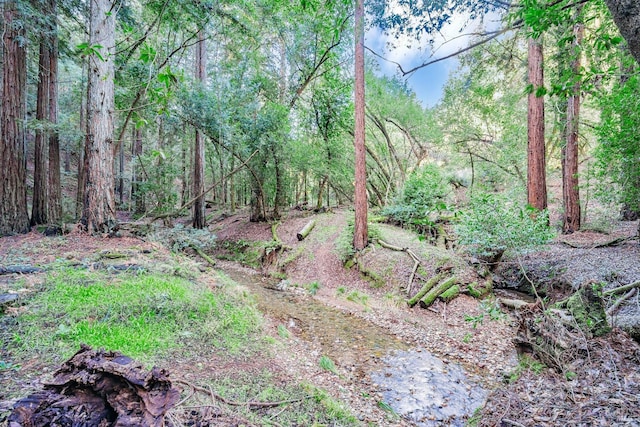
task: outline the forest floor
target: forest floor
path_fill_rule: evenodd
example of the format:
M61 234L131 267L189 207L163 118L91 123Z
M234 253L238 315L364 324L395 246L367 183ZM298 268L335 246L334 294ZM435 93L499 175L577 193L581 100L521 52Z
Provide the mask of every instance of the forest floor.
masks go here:
M360 268L345 269L339 255L345 245L341 241L349 213L341 210L319 214L292 209L275 230L281 245L276 257L264 258L265 249L274 244L272 225L249 222L247 214L221 215L209 223L209 230L216 235L216 248L208 253L216 259L215 268L187 249L190 259L177 261L184 268L195 271L196 279L216 289L233 280L242 292L254 295L255 304L263 314L263 333L277 343L277 350L245 357L228 355L223 349L212 348L153 362L171 371L171 377L202 385L223 377L240 384L268 373L269 381L282 388L306 383L325 391L356 417L329 425L403 426L476 425L546 426L563 425L640 425L640 346L619 330L579 343L570 370L559 371L518 353L515 343L521 323L517 315L499 307L492 298L481 301L464 294L447 304L438 302L428 309L408 308L405 302L413 269L413 260L405 254L373 245L360 260ZM498 273L498 281L510 285L521 280L509 265L527 265L554 298L566 295L569 286L599 279L611 287L640 280L640 248L635 237L638 222L620 223L610 234L580 233L561 238L537 252L505 261ZM160 232L144 237L94 238L78 232L51 238L35 233L0 239L0 266L27 265L46 267L62 260L125 263L158 270L177 263ZM0 424L13 400L37 389L55 367L49 359L13 360L4 348L0 354ZM375 224L378 234L387 242L419 253L427 276L443 258L458 258L460 254L436 252L412 233L386 224ZM257 422L245 414L217 416L215 422L201 425L312 425L278 418L295 404L285 402ZM20 294L35 293L47 273L0 276L0 294L15 287L14 280L21 280ZM435 397L419 387L445 389L448 383L463 383L463 389ZM295 236L311 218L317 220L314 230L301 242ZM483 409L474 412L466 398L474 394L486 401ZM437 367L445 376L424 381L426 365ZM23 307L21 302L5 310L5 317L17 315ZM109 259L108 253L126 254L126 259ZM434 404L425 412L416 406ZM596 246L618 239L615 245ZM462 368L464 374L454 372L453 366ZM637 296L625 305L637 304ZM435 361L423 357L432 354Z

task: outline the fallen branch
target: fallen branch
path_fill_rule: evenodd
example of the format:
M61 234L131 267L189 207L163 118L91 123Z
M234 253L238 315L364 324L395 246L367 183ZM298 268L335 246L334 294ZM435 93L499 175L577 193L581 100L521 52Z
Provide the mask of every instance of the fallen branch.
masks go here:
M407 291L408 293L411 291L411 287L416 273L419 266L420 266L420 262L417 260L416 259L414 265L407 287Z
M250 409L255 409L275 407L287 404L299 402L314 397L310 395L298 398L285 400L271 402L255 401L240 402L229 400L216 393L210 388L206 388L198 386L187 381L177 379L179 380L174 380L174 383L182 384L188 386L193 390L210 396L214 400L216 400L230 406L242 407L246 407Z
M390 244L380 239L378 239L377 242L384 248L396 251L405 252L409 251L408 250L407 248L404 248Z
M606 310L606 313L609 317L613 315L613 314L622 304L623 303L630 298L636 293L637 289L633 288L633 289L629 290L626 294L621 297L610 307Z
M628 290L640 287L640 281L636 281L636 282L608 290L607 290L603 292L603 296L609 296L618 293L628 291Z

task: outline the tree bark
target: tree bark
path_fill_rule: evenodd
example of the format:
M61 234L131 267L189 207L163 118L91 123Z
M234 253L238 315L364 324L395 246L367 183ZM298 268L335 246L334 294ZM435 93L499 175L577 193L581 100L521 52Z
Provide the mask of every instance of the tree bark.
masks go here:
M3 9L4 26L2 40L3 56L2 79L2 109L0 113L1 122L0 161L0 236L18 233L25 233L29 231L29 218L27 208L26 166L25 154L26 150L23 124L25 116L26 53L24 45L25 34L22 26L17 24L21 19L15 1L5 1Z
M581 225L581 212L579 191L578 166L578 142L579 130L580 96L581 89L579 80L577 78L567 103L566 126L566 143L562 150L563 201L564 208L563 233L572 233L579 230ZM579 76L581 64L581 56L580 52L582 40L584 33L584 24L579 22L574 25L573 31L572 54L576 56L572 61L571 67L574 76Z
M195 134L194 157L193 189L194 195L203 195L197 198L193 206L193 227L197 229L203 229L206 225L204 187L204 174L205 170L204 165L205 154L204 149L204 137L200 131L196 129ZM196 45L196 79L204 86L206 71L206 59L205 42L203 30L200 30L198 34L198 42Z
M140 166L142 159L141 160L143 145L142 130L137 128L133 132L133 150L132 162L133 176L131 190L131 198L135 200L135 214L143 214L146 210L145 197L141 190L141 184L144 179L143 173Z
M34 174L31 225L44 224L48 222L47 215L48 211L47 170L48 163L46 146L45 141L48 141L48 134L46 130L49 117L49 102L50 54L47 44L46 36L43 34L39 49L38 78L36 108L36 119L41 125L36 129L34 155Z
M630 52L636 61L640 62L640 3L636 0L604 0L610 11L614 21L627 42Z
M58 130L54 128L49 132L49 155L48 176L49 202L48 219L50 223L57 223L61 221L62 217L62 200L60 166L60 147ZM57 0L50 0L49 6L52 17L52 21L51 34L49 39L50 43L49 94L49 120L52 125L56 125L58 121L58 59L59 55L56 17L57 9Z
M364 0L356 0L355 19L355 133L354 144L355 150L355 217L353 246L358 251L364 249L368 243L367 218L366 167L365 136L365 90L364 67Z
M528 96L528 157L527 186L528 204L539 211L547 208L546 174L544 109L544 97L536 94L539 89L544 87L543 56L543 47L540 39L530 39L528 54L528 77L531 91Z
M88 126L85 149L84 193L83 208L81 223L86 230L93 234L112 233L117 227L115 203L113 165L114 99L114 70L115 26L114 0L90 0L90 35L89 46L93 46L100 54L93 53L89 55L88 106L87 118Z

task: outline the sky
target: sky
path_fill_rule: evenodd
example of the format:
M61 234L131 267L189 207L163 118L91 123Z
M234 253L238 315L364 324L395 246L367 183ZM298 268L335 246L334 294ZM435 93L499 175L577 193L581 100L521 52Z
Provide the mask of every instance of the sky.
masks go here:
M468 16L461 14L455 14L449 24L445 25L436 37L434 44L434 51L430 50L425 34L425 39L418 41L404 37L396 40L393 35L386 35L376 28L370 29L365 36L365 45L372 50L387 59L401 64L404 70L408 70L422 63L446 56L468 46L473 37L465 34L475 31L497 29L500 23L498 15L486 16L482 23L478 20L469 22ZM416 71L410 75L403 77L425 107L432 107L443 97L443 89L450 74L458 68L459 62L455 56L428 66ZM382 74L389 76L398 75L399 71L396 64L376 58ZM394 45L391 49L389 43ZM466 28L462 29L465 24Z

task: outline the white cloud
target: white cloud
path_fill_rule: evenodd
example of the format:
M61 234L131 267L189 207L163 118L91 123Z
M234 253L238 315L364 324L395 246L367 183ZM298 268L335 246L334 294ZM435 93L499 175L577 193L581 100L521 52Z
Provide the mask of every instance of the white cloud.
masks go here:
M500 25L500 16L495 12L470 21L468 13L457 13L452 16L449 23L444 25L440 32L431 35L425 33L419 41L413 36L402 34L398 36L384 34L375 27L367 32L365 44L373 50L388 60L401 64L404 70L408 70L420 64L452 54L464 48L477 39L478 35L499 29ZM394 73L398 70L396 65L389 62L381 61L382 71L386 74ZM412 18L412 21L417 22L418 18Z

